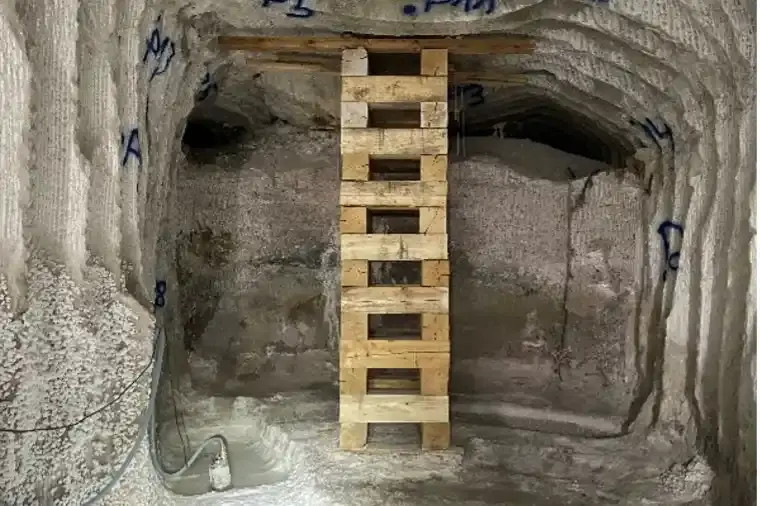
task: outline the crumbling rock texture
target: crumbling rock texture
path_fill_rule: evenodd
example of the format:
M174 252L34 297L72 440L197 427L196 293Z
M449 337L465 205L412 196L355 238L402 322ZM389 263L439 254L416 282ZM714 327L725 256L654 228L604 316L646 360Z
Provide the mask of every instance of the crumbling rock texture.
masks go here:
M704 455L717 476L713 489L718 505L747 504L754 495L755 427L755 148L755 9L748 2L725 0L654 1L614 0L609 2L514 0L466 11L466 2L414 4L328 0L255 4L248 2L110 0L28 2L1 0L0 5L0 213L0 269L3 279L1 320L3 373L0 419L4 427L65 423L113 398L151 356L144 325L134 323L151 303L156 278L168 281L167 325L184 326L197 313L172 305L179 280L189 275L175 264L177 251L201 252L207 236L221 263L243 254L233 246L225 259L226 237L202 232L175 237L181 209L175 190L184 155L181 144L185 121L201 91L217 87L204 101L205 114L250 130L278 120L304 127L330 128L338 114L337 76L259 73L245 67L242 56L216 55L209 41L217 33L371 33L393 35L510 32L536 36L537 48L533 56L500 55L469 62L480 70L522 73L521 92L488 90L486 102L465 111L474 132L534 109L546 97L578 119L578 125L597 124L610 143L603 158L610 163L633 149L645 168L640 177L633 266L633 315L627 322L623 354L632 399L626 413L632 429L653 424L682 432ZM55 504L80 504L124 458L145 403L147 384L143 381L109 410L70 431L4 435L0 499L15 505L47 500ZM329 312L336 302L330 280L303 282L318 299L293 305L326 329L313 339L327 343L336 336ZM170 504L173 500L156 486L123 486L134 495L111 504ZM144 454L124 479L151 481ZM303 338L297 322L289 331L295 350ZM104 457L86 452L113 437ZM612 216L614 230L634 221L628 216ZM632 238L613 235L608 242L616 247ZM58 360L34 356L53 349ZM320 245L335 240L325 228Z

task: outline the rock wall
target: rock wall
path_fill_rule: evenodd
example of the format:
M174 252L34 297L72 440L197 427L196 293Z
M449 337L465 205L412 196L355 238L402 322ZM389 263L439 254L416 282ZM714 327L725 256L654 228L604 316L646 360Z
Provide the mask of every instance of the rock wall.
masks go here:
M620 415L627 409L626 382L635 378L635 370L625 374L625 352L635 295L636 257L642 190L608 173L571 181L564 168L572 164L582 173L587 165L599 170L599 163L567 155L546 146L531 146L553 162L564 183L520 175L537 171L524 161L481 157L450 165L449 228L452 265L452 393L487 394L543 406ZM220 157L215 163L189 164L180 172L178 206L185 210L176 234L178 281L184 343L190 350L191 375L197 388L209 388L217 395L259 395L282 391L328 387L337 381L334 291L337 284L335 237L339 180L336 135L280 127L262 131L235 156ZM565 373L561 381L554 367Z
M334 293L336 280L335 228L337 217L338 183L336 138L319 132L308 133L278 128L256 134L256 139L243 147L245 155L202 165L187 164L179 172L177 205L184 210L176 228L176 258L180 313L176 335L182 335L185 350L192 350L189 362L195 388L210 388L218 395L252 395L328 386L336 377L335 329L336 309Z
M156 247L164 213L171 154L179 150L175 133L192 106L195 89L187 88L186 82L200 83L202 68L198 53L192 56L185 47L202 43L175 10L162 11L140 0L96 1L57 0L50 2L0 2L0 109L5 117L0 133L0 363L0 504L88 504L112 479L136 441L147 403L152 353L154 319L151 313L156 270L164 269L156 257Z

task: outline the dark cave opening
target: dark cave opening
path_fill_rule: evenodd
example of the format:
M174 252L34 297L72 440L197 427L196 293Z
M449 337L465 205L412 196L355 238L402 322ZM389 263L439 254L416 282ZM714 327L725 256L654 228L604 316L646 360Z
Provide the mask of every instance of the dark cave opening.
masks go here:
M496 115L490 110L487 118L467 112L465 118L452 116L450 123L450 135L462 135L468 137L495 137L521 139L526 139L549 146L562 151L606 163L613 167L623 167L625 160L633 154L633 149L589 119L569 110L551 103L533 103Z
M240 125L236 125L217 121L207 118L191 118L188 119L182 141L183 146L191 150L223 149L239 144L247 133L247 127Z

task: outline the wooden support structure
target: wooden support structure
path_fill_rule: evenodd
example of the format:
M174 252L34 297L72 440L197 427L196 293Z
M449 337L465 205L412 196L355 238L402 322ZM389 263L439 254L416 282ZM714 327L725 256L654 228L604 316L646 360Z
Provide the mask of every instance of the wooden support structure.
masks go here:
M382 52L391 53L410 53L433 49L446 50L448 54L492 55L497 54L532 54L536 43L529 37L513 35L480 35L449 37L434 36L428 37L386 37L350 35L349 36L316 37L300 36L278 36L263 37L255 36L218 36L217 45L220 50L241 50L255 52L299 52L303 53L326 52L338 52L348 49L361 49L376 53Z
M448 49L420 49L420 76L369 76L367 48L357 47L342 52L340 229L341 235L340 448L354 450L363 448L367 445L368 423L420 423L422 449L447 449L450 443L448 382L450 365L449 317L449 270L446 215L447 192L448 113L447 109ZM369 315L417 315L419 323L414 335L377 337L370 335ZM373 263L401 262L419 265L418 283L410 284L380 284L372 275ZM407 213L417 220L416 230L373 230L372 219L384 213ZM383 176L374 169L378 167L416 167L416 178L395 179L399 174L390 170ZM418 370L418 378L399 375L370 376L368 372ZM416 126L407 126L408 111L417 115ZM374 121L392 123L395 116L397 125L373 125ZM404 46L395 50L413 51L414 47ZM379 47L368 43L370 51ZM378 116L378 105L385 113Z

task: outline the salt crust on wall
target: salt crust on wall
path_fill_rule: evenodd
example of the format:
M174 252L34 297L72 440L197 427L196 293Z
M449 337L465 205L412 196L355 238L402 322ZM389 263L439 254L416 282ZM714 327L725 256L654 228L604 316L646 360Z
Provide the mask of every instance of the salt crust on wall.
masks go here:
M73 421L117 392L150 356L150 328L135 301L149 305L153 280L169 267L156 252L179 134L209 56L200 52L205 43L191 26L191 17L214 9L223 23L265 31L274 27L384 33L464 33L495 29L525 31L540 37L535 56L504 58L504 63L528 69L547 69L554 75L530 77L529 84L573 108L588 109L617 129L629 129L628 118L660 117L673 128L677 154L671 159L654 146L640 152L654 174L649 227L669 218L685 225L678 276L660 283L661 246L654 232L643 249L644 282L652 285L651 297L642 302L639 329L663 350L664 361L642 362L642 421L652 417L654 406L661 422L686 426L697 421L700 440L710 440L723 459L755 452L745 444L755 428L746 426L753 392L747 385L754 362L755 318L754 210L755 174L755 20L748 7L733 1L617 1L600 5L569 1L543 5L536 1L506 2L488 17L445 12L430 16L430 22L404 23L396 3L314 0L315 16L306 19L286 18L283 3L266 9L243 2L145 2L140 0L19 2L0 1L0 108L5 119L0 128L0 294L0 328L4 365L0 378L0 424L25 427ZM143 381L116 406L74 430L2 436L1 498L18 505L48 496L58 504L78 504L107 479L103 471L116 467L128 450L138 414L145 405L147 382ZM146 42L155 26L176 45L176 53L163 74L149 78L166 63L167 53L143 63ZM133 156L122 166L124 151L118 139L136 127L140 133L141 163ZM168 504L170 500L151 485L125 503ZM110 439L112 446L96 451L98 441ZM134 463L145 480L146 460ZM101 267L87 261L88 254L96 256Z

